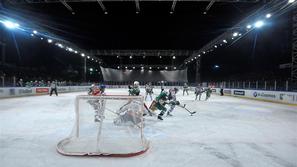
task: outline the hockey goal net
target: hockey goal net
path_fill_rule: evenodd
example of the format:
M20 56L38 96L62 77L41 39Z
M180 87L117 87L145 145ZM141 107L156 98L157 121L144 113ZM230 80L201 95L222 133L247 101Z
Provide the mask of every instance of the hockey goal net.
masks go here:
M143 129L144 125L143 118L143 96L124 96L120 95L98 96L87 96L81 95L76 97L75 104L75 112L76 116L75 120L75 124L71 133L70 136L64 139L57 144L57 151L64 155L86 155L109 156L134 156L145 152L149 147L149 143L145 138L143 134Z

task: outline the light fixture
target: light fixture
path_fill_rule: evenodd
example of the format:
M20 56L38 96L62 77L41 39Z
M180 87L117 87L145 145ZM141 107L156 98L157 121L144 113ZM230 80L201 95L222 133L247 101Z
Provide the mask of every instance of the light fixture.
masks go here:
M79 51L74 51L75 54L79 53L77 52Z
M121 67L117 66L118 69Z
M194 57L194 59L197 59L197 57Z
M226 43L227 43L227 40L224 39L223 42Z
M90 59L90 56L87 56L88 59Z
M254 26L257 28L261 28L264 24L264 22L260 20L256 22L255 22Z
M126 65L125 69L129 68L127 67Z
M30 35L33 37L35 35L31 33Z
M39 33L35 30L32 32L35 34Z
M72 48L68 48L68 51L72 52L74 50Z
M167 70L168 68L166 65L165 69Z
M19 27L19 25L20 24L9 21L0 21L6 28L10 29L14 29Z
M237 37L238 36L238 32L234 32L233 35L233 37Z
M250 24L246 26L247 29L251 29L252 28L252 24L251 26Z
M135 67L132 68L135 69Z
M91 71L93 71L93 68L88 69Z
M160 60L162 57L163 56L159 56Z
M46 40L49 42L47 43L52 43L54 41L51 39Z
M106 11L103 13L106 15L109 13Z
M173 68L176 69L176 67Z
M288 0L288 3L292 3L296 1L294 0Z
M82 55L80 56L85 57L85 54L83 53L80 54Z
M176 59L176 57L174 56L171 58Z
M266 13L266 18L270 18L272 16L269 12L267 15Z
M214 45L215 48L217 48L217 45Z
M131 56L128 58L132 59L134 57Z
M200 55L199 53L198 57L202 56Z
M39 38L42 40L43 40L43 37Z
M214 65L215 68L219 68L219 65Z
M207 52L203 51L203 55L204 54Z
M57 45L58 47L63 48L63 45L59 43Z
M152 67L149 67L149 69L152 69Z

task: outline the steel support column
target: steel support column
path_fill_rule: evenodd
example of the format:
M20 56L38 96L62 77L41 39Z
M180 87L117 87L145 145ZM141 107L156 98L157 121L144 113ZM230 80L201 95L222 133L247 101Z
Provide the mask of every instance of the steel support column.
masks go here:
M291 74L291 78L293 82L297 82L297 10L296 8L293 12L292 29L292 51L291 49L292 59Z

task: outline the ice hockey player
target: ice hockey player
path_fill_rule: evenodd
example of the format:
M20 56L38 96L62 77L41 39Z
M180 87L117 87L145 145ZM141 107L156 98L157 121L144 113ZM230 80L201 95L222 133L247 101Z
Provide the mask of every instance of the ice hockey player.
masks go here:
M196 96L195 100L197 100L198 95L199 97L199 102L201 100L202 92L203 94L203 89L200 85L199 83L195 88L195 94Z
M151 83L149 83L145 85L145 89L146 93L145 95L145 99L146 101L148 94L150 97L152 101L153 99L152 100L153 89L153 85L152 87Z
M133 86L129 86L129 90L127 91L129 91L129 95L134 96L139 96L140 95L139 82L137 81L135 81Z
M177 91L178 93L178 88L171 88L169 91L168 99L169 101L170 108L167 112L167 116L172 116L171 112L173 111L176 105L180 105L179 101L177 101L176 97Z
M189 95L188 91L189 89L189 85L188 87L187 83L184 83L183 90L183 97L186 91L187 95Z
M160 84L161 91L162 93L165 89L164 88L165 83L164 85L164 81L161 81Z
M162 116L166 113L167 109L166 109L165 105L169 103L167 101L168 97L167 92L164 91L160 93L152 103L150 107L150 109L154 111L155 110L157 109L161 111L158 116L158 119L163 120Z
M223 96L224 96L223 85L221 85L220 90L220 95Z
M50 85L50 90L51 88L50 92L50 96L52 96L52 93L55 92L56 96L58 96L57 89L57 82L56 81L52 81Z
M101 83L100 88L101 93L105 93L105 91L106 85L104 84L102 84Z
M91 95L93 91L94 87L95 89L95 84L92 84L88 91L88 95Z
M206 90L206 97L205 101L207 101L210 97L212 92L211 87L208 87Z

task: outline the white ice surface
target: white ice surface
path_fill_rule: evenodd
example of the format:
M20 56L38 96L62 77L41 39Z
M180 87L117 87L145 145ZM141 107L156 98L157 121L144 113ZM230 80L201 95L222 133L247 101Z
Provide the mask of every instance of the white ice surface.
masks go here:
M60 94L58 97L42 96L0 99L0 167L105 167L144 167L148 166L157 167L254 167L297 167L297 107L272 103L256 101L224 96L212 96L209 101L193 101L194 96L192 91L189 96L182 96L182 91L178 95L178 99L187 106L190 110L197 111L197 115L191 116L184 110L178 107L173 113L174 117L164 117L164 121L159 121L154 117L146 117L145 135L151 142L151 147L146 153L136 157L128 158L77 157L63 156L56 152L56 143L69 135L74 123L74 99L76 95L85 94L85 92ZM127 90L121 89L106 90L108 94L127 94ZM160 91L155 89L156 93Z

